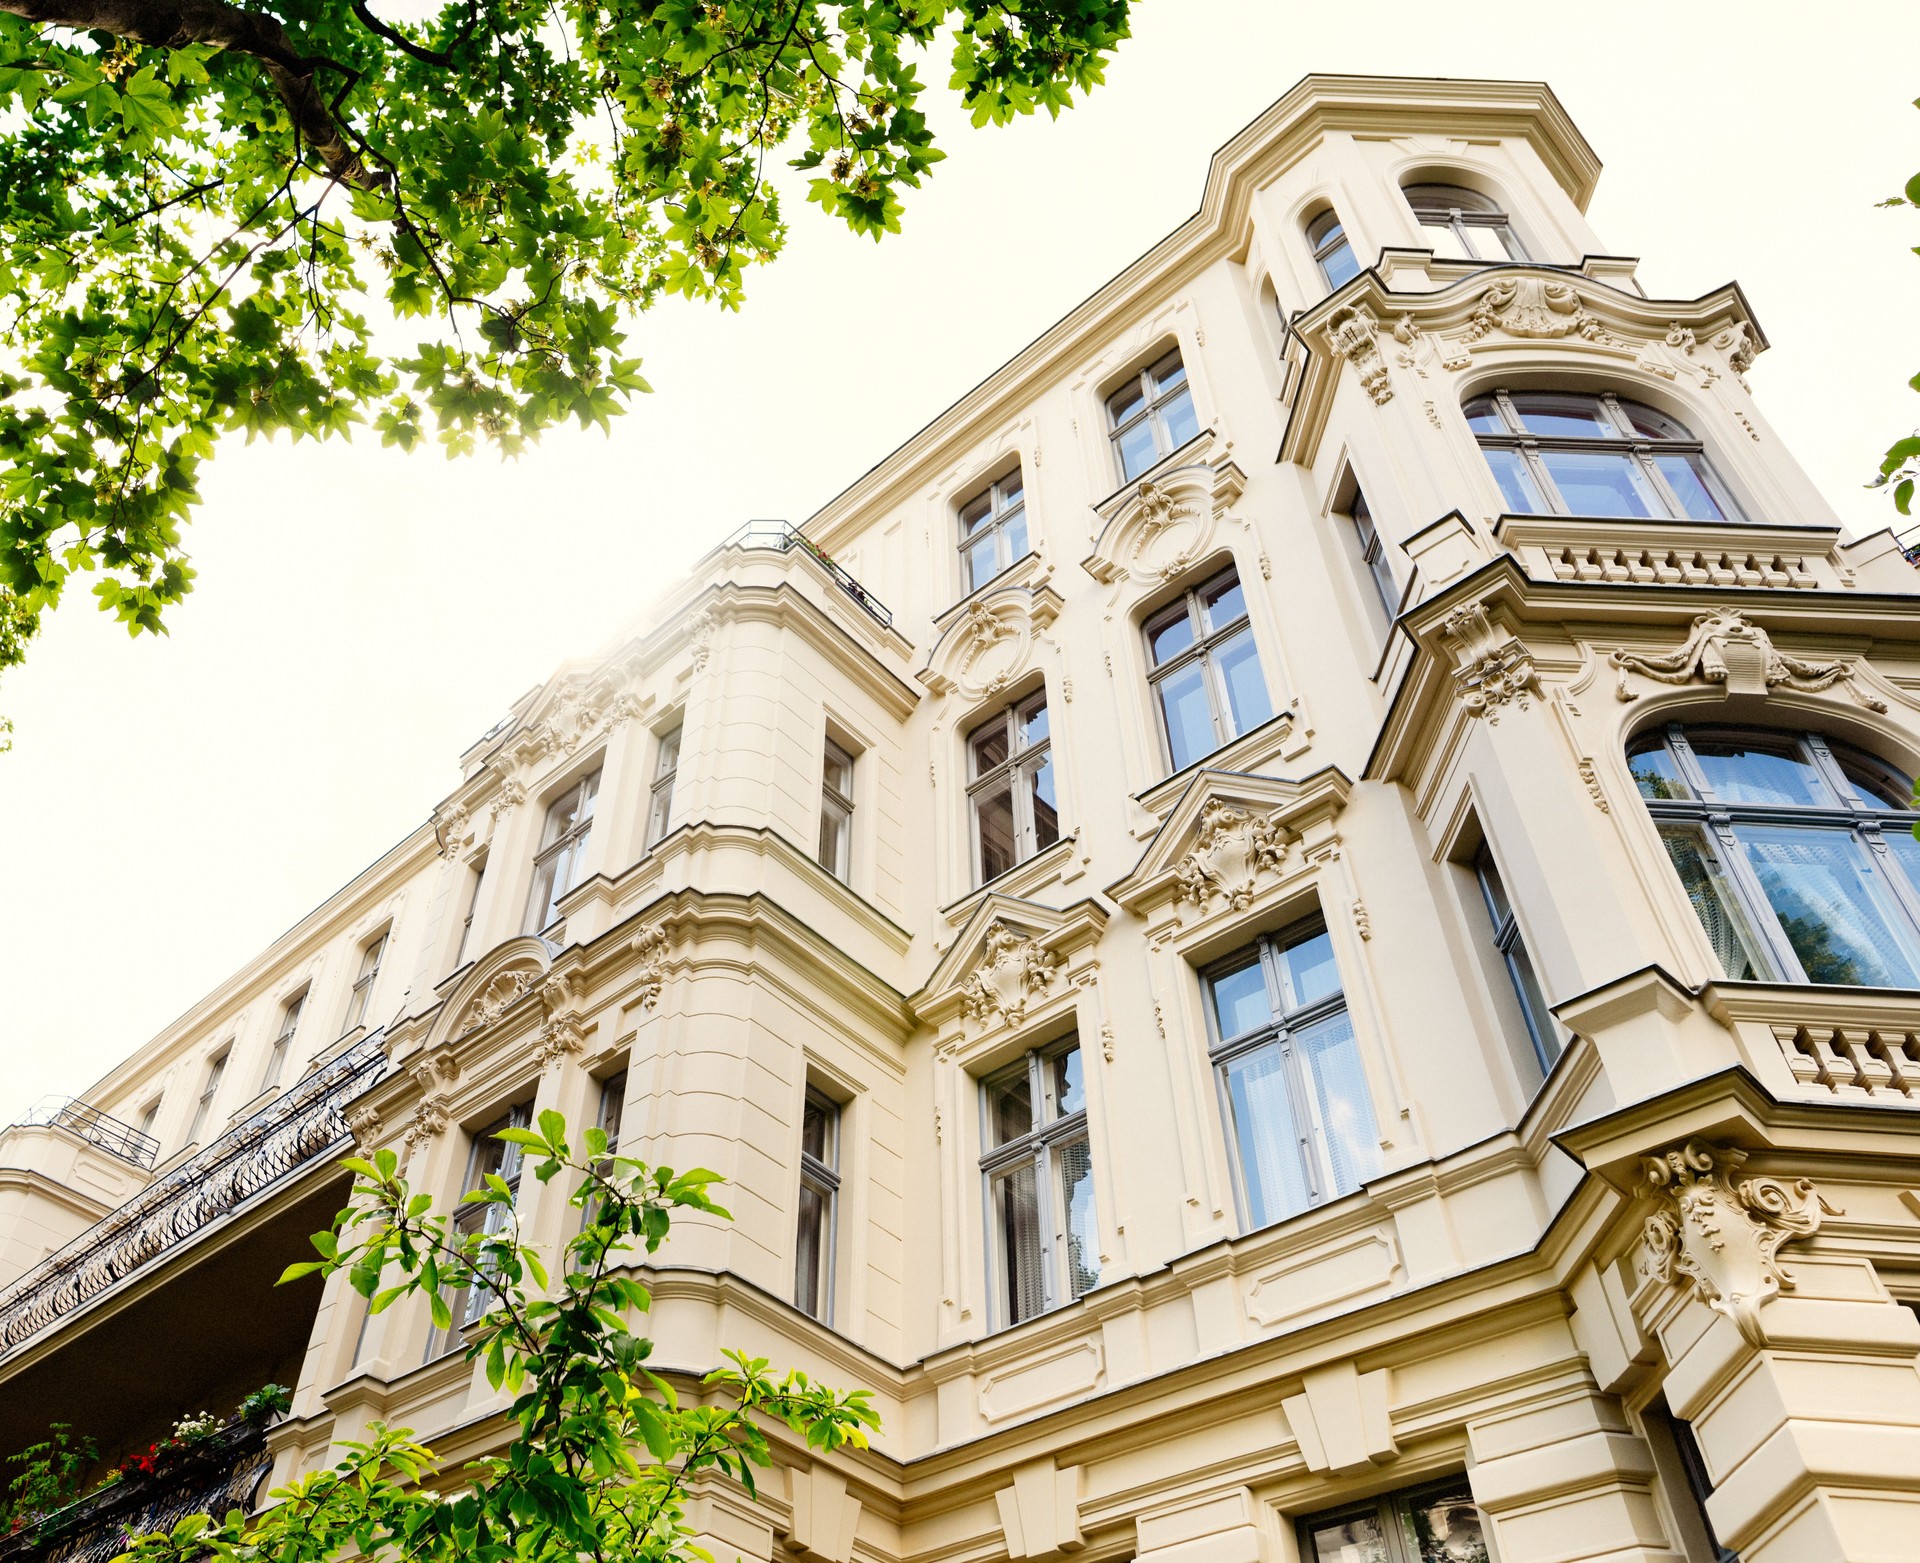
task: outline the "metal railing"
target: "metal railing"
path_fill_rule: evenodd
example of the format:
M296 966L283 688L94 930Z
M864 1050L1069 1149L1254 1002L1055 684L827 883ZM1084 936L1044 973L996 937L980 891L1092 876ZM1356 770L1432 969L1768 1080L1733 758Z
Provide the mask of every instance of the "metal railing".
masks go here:
M46 1328L313 1163L343 1148L350 1135L343 1116L348 1102L386 1073L382 1034L376 1032L320 1065L261 1110L158 1179L0 1292L0 1360Z
M802 533L786 522L777 520L755 520L747 522L719 546L786 551L798 549L811 557L840 588L883 626L892 628L891 612L867 591L854 577Z
M125 1552L131 1537L167 1530L189 1514L206 1513L219 1517L235 1507L247 1512L255 1506L256 1492L273 1465L266 1447L265 1420L235 1422L172 1457L150 1474L135 1474L28 1523L0 1541L0 1561L33 1559L38 1563L105 1563Z
M76 1097L42 1099L16 1122L16 1126L52 1126L67 1130L99 1148L141 1167L151 1169L157 1156L158 1140Z

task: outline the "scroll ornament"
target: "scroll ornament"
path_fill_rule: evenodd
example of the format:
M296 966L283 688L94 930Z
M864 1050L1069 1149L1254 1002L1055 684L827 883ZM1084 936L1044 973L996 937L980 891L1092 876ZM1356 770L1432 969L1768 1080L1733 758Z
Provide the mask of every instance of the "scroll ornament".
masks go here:
M1734 1175L1746 1159L1745 1151L1693 1140L1660 1156L1643 1158L1640 1195L1657 1203L1643 1225L1639 1272L1651 1280L1689 1284L1701 1301L1730 1318L1750 1345L1761 1345L1760 1306L1794 1284L1776 1256L1788 1238L1808 1236L1818 1229L1823 1215L1842 1214L1819 1196L1810 1180L1755 1177L1735 1181Z
M1354 304L1337 311L1328 322L1326 336L1330 351L1353 365L1362 386L1376 405L1384 405L1391 401L1393 394L1389 370L1376 345L1375 334L1381 324L1364 304Z
M1766 695L1779 686L1801 692L1820 692L1841 684L1866 709L1885 713L1887 704L1860 686L1855 667L1841 661L1811 662L1778 651L1765 629L1749 622L1741 612L1729 610L1697 615L1687 641L1672 653L1648 656L1617 649L1608 658L1618 672L1617 698L1624 702L1639 698L1627 679L1630 672L1665 684L1682 685L1698 681L1722 685L1726 694Z
M1521 276L1495 282L1484 291L1462 340L1469 344L1480 341L1497 327L1512 336L1527 339L1556 339L1574 335L1604 345L1616 345L1616 340L1587 309L1578 290L1571 284L1530 276Z
M1195 846L1176 865L1179 888L1175 897L1205 910L1215 894L1223 895L1233 910L1244 910L1252 901L1258 873L1263 870L1279 871L1291 838L1274 814L1259 815L1237 807L1219 798L1208 802L1201 813Z
M996 1010L1008 1024L1023 1020L1029 1001L1047 991L1063 958L1042 946L1037 939L1020 934L997 919L986 931L982 963L967 980L962 991L966 1012L974 1019L988 1023Z
M1457 648L1461 660L1454 673L1456 694L1469 715L1482 716L1497 725L1501 709L1511 704L1524 711L1541 690L1536 670L1526 646L1511 634L1504 639L1491 620L1484 603L1472 602L1457 609L1441 623L1441 632Z

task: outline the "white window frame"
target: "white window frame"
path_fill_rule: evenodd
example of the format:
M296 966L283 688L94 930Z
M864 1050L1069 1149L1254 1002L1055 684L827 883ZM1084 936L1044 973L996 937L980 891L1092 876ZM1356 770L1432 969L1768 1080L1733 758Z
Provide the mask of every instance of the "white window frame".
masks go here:
M1361 273L1362 269L1342 221L1331 206L1315 215L1306 225L1305 232L1314 263L1328 289L1334 292ZM1332 263L1343 252L1351 270L1336 280Z
M854 813L855 757L830 737L824 740L822 771L819 838L816 847L816 861L842 883L849 881ZM844 790L834 784L836 761L845 778ZM829 840L829 824L834 827L833 839Z
M360 966L350 993L347 1013L342 1036L365 1024L374 986L377 982L391 930L383 928L379 933L362 945Z
M803 1196L811 1191L817 1203L820 1227L815 1252L817 1273L809 1278L802 1271L803 1246L799 1239L804 1222L804 1202L796 1209L795 1307L821 1323L831 1325L834 1309L834 1282L837 1265L837 1241L840 1146L843 1108L812 1085L805 1091L800 1149L799 1186ZM824 1129L821 1156L806 1149L805 1111L818 1113ZM814 1291L810 1308L806 1290L809 1280Z
M1018 464L962 502L957 510L958 546L964 596L979 591L1032 552L1032 533L1027 513L1023 470ZM993 541L994 568L982 578L974 580L972 566L973 552L989 537ZM1024 543L1015 554L1011 534L1016 522ZM970 524L967 514L984 500L987 508Z
M197 1143L208 1125L209 1117L230 1060L234 1044L230 1040L209 1059L203 1085L186 1138L186 1143Z
M454 965L457 970L465 961L489 860L489 853L484 849L468 860L470 880L466 905Z
M1272 721L1273 700L1257 638L1252 637L1250 596L1233 563L1183 590L1179 596L1149 614L1141 624L1148 666L1147 680L1164 757L1171 775L1203 760L1204 754L1178 763L1158 686L1196 662L1204 663L1203 685L1207 693L1216 741L1210 754L1245 734L1235 730L1230 693L1214 655L1217 648L1244 631L1251 639L1269 710L1267 721ZM1154 661L1153 636L1155 628L1173 620L1177 609L1186 613L1194 630L1194 641L1161 664ZM1246 613L1209 631L1206 620L1205 595L1230 578L1239 587Z
M1039 825L1033 810L1031 776L1041 768L1052 765L1051 715L1049 711L1047 736L1028 744L1023 743L1024 726L1038 711L1047 710L1047 690L1043 687L1002 707L967 731L965 741L967 758L969 827L974 884L983 885L1057 844L1062 837L1058 827L1058 770L1053 770L1056 814L1054 839L1044 843L1039 842ZM1014 829L1014 861L994 875L986 873L980 815L982 800L999 790L1003 782L1010 788ZM1008 750L1006 760L984 772L976 772L975 740L995 724L1005 724Z
M650 851L671 829L671 812L684 729L682 724L661 733L657 740L654 778L650 787L648 818L645 846Z
M268 1059L262 1073L260 1090L264 1091L279 1086L302 1014L311 992L310 987L304 986L280 1006L280 1027L271 1044Z
M1483 839L1475 850L1470 863L1491 927L1491 939L1511 982L1531 1048L1543 1076L1549 1073L1563 1050L1565 1038L1551 1012L1523 934L1505 877L1490 843Z
M522 932L538 935L562 920L555 904L580 881L580 866L596 813L601 770L598 766L572 783L549 803L543 815L543 844L534 859L533 878Z
M1193 394L1191 372L1185 367L1182 349L1176 345L1108 391L1104 401L1108 420L1110 444L1122 484L1131 483L1203 432ZM1144 422L1153 433L1154 459L1136 472L1128 473L1121 441ZM1184 398L1196 432L1176 445L1168 428L1168 411ZM1130 383L1137 384L1142 398L1139 407L1121 419L1113 405ZM1182 371L1179 383L1163 390L1164 380L1174 367Z
M464 1195L484 1186L486 1173L497 1173L513 1192L516 1205L524 1159L522 1146L496 1138L502 1129L526 1127L531 1120L532 1102L518 1103L472 1136L461 1203L456 1207L451 1224L452 1241L458 1242L475 1233L491 1238L505 1234L514 1223L514 1206L465 1199ZM430 1335L425 1360L430 1362L456 1348L464 1338L465 1331L486 1313L490 1294L483 1288L459 1287L444 1294L453 1318L450 1329L435 1328ZM489 1165L489 1159L498 1156L497 1164Z
M1507 214L1489 197L1468 188L1440 183L1422 182L1403 186L1402 195L1422 232L1446 230L1465 253L1461 258L1440 254L1441 259L1463 258L1485 262L1526 264L1531 258L1514 230ZM1476 231L1482 234L1491 233L1499 244L1501 254L1481 255L1473 237Z

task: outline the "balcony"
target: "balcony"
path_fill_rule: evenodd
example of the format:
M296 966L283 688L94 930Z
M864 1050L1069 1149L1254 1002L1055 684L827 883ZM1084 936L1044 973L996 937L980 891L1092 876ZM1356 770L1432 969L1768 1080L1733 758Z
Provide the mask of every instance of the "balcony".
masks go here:
M221 1515L234 1508L253 1509L257 1490L271 1469L264 1420L235 1421L146 1474L132 1475L38 1519L0 1540L0 1563L104 1563L126 1551L129 1537L169 1529L180 1519L195 1512Z
M149 1171L154 1166L158 1149L158 1140L79 1099L54 1097L45 1099L29 1110L13 1127L38 1126L63 1129L97 1148Z
M1671 586L1720 590L1763 589L1835 590L1842 587L1844 565L1836 555L1841 536L1835 528L1506 514L1494 528L1499 541L1514 552L1529 576L1539 580L1600 584Z
M344 1118L346 1105L385 1073L387 1062L378 1032L324 1062L262 1109L163 1175L0 1292L0 1363L64 1318L88 1307L97 1299L293 1182L303 1171L344 1152L350 1137Z
M838 588L857 603L884 628L892 628L892 613L849 573L803 534L782 520L755 520L747 523L723 541L720 546L788 552L797 549L812 559Z

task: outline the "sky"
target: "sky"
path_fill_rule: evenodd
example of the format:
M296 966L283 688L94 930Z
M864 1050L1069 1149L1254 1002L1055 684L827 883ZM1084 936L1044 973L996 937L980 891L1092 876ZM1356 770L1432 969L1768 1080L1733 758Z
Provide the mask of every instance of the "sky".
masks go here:
M1641 283L1655 297L1691 297L1738 279L1772 344L1749 378L1774 427L1855 531L1886 525L1891 507L1862 487L1888 442L1920 423L1920 400L1904 383L1920 364L1920 213L1874 208L1920 166L1920 112L1911 106L1920 7L1902 3L1671 5L1612 18L1592 9L1517 9L1497 28L1448 6L1375 2L1360 9L1242 0L1146 0L1103 88L1065 117L976 132L943 110L947 159L909 203L905 232L875 245L794 204L787 253L753 279L740 314L675 304L632 328L653 391L607 434L562 430L513 464L349 445L228 444L212 463L188 540L200 580L164 638L133 639L76 591L0 688L15 744L0 760L0 1126L47 1094L78 1094L418 824L458 780L456 756L564 659L594 650L699 556L750 516L802 519L1193 212L1212 152L1308 71L1546 79L1605 164L1589 214L1609 253L1642 256Z

